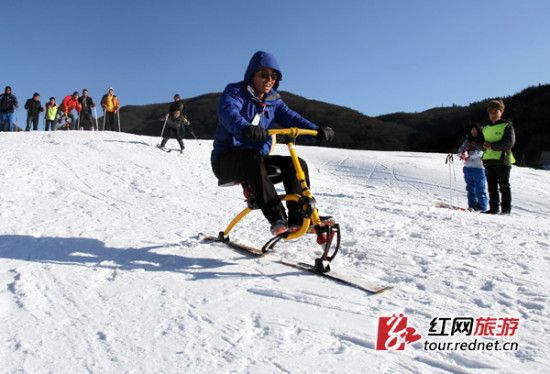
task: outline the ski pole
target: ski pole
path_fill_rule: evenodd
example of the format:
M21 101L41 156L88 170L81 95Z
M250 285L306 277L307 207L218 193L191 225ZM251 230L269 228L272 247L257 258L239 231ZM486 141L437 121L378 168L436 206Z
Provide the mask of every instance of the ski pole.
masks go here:
M190 128L190 131L194 138L195 138L199 145L199 146L203 145L201 143L196 136L192 130Z
M120 124L120 116L119 111L120 113L120 107L117 111L118 126L118 130L119 132L121 131Z
M190 126L191 126L191 122L186 118L188 117L184 117L187 121L186 127L187 126L188 126L191 133L200 146L202 145L192 130Z
M95 120L96 124L96 130L99 130L98 126L97 111L95 105L94 107Z
M162 130L160 135L162 139L162 136L164 132L165 127L167 122L168 117L166 117L164 122Z
M454 168L454 163L453 154L449 152L446 159L446 163L449 164L449 171L450 191L450 204L453 205L453 189L452 176L454 172L455 181L456 179L456 174Z
M104 114L103 118L103 122L102 131L105 131L105 123L106 111L104 108L103 112Z

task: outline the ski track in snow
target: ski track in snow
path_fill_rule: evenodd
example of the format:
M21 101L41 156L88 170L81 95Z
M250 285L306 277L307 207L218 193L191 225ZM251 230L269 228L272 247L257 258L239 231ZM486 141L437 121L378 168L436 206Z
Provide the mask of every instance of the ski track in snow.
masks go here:
M186 140L185 154L159 152L156 138L109 132L1 133L0 146L2 150L0 208L0 373L170 373L193 372L338 373L382 372L401 373L485 373L548 372L549 292L549 237L550 197L547 192L550 175L547 171L517 168L512 170L513 215L491 216L431 207L432 201L454 198L457 205L466 205L461 166L456 164L452 190L444 154L361 151L297 146L298 155L308 161L313 191L322 215L334 215L342 226L342 247L332 266L352 273L363 274L370 282L393 285L393 290L376 296L275 262L280 255L310 262L320 252L313 236L278 244L276 255L255 259L219 245L199 242L199 231L217 235L245 205L239 188L219 188L209 165L211 141ZM510 339L519 343L519 351L425 351L421 343L410 344L405 351L375 351L378 317L403 313L425 340L433 317L520 317L519 333ZM268 223L255 211L237 225L231 235L236 241L259 246L269 239ZM286 147L278 144L276 153L286 155Z

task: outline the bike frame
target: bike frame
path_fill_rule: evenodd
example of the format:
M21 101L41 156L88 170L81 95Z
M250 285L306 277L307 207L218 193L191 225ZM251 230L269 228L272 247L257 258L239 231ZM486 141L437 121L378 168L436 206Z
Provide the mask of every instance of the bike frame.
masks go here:
M294 146L295 139L301 135L305 135L316 136L318 132L314 130L295 128L290 128L286 129L276 129L268 130L268 135L285 135L294 140L286 144L296 171L296 176L302 188L302 195L294 194L278 195L282 201L295 201L297 202L303 218L302 225L298 231L294 232L288 232L273 238L265 244L262 250L265 252L272 249L275 244L281 239L288 240L296 239L308 232L310 225L315 226L318 237L317 242L324 247L324 252L321 261L331 261L336 254L338 250L340 242L340 234L339 225L337 224L330 228L322 227L315 200L307 184L305 174L302 168ZM237 224L241 220L253 210L247 207L237 215L220 235L220 240L228 240L229 234ZM337 243L332 255L328 256L334 233L336 235Z

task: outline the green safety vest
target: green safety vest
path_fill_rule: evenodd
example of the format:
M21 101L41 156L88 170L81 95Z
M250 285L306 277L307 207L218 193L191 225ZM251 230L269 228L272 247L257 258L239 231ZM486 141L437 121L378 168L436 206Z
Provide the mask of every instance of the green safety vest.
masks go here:
M508 122L504 122L494 125L489 125L484 127L482 131L486 142L493 143L502 140L504 135L505 129L509 124ZM482 160L500 160L502 156L503 151L499 151L490 149L486 149L483 155ZM515 159L513 155L510 150L510 160L513 165L515 163Z
M46 118L48 120L53 120L57 117L56 116L58 110L58 106L52 106L47 109Z

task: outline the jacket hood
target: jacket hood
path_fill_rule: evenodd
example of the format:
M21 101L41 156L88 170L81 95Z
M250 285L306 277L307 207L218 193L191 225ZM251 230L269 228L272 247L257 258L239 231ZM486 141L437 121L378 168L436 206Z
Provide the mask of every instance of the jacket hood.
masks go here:
M275 83L273 87L276 91L282 78L282 73L278 63L274 56L268 52L258 51L252 57L250 61L244 77L245 82L248 83L257 69L263 67L271 68L275 70L279 73L280 77Z

